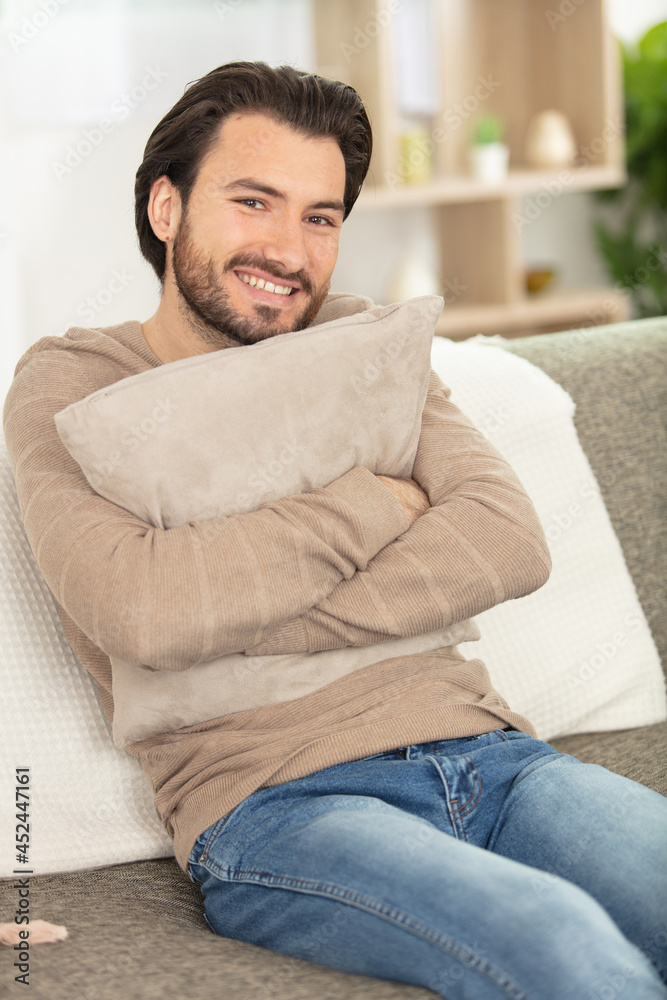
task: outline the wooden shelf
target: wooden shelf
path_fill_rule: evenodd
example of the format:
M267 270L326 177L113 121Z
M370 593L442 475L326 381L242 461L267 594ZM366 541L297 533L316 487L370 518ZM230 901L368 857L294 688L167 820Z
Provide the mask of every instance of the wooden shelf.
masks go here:
M446 306L436 328L436 335L456 340L464 340L479 334L490 335L499 333L506 337L515 337L553 330L587 327L610 322L620 322L629 318L630 300L627 294L612 288L604 289L586 289L541 295L511 303L482 306L471 306L459 305Z
M401 6L384 0L313 0L316 56L320 72L355 86L365 102L374 130L374 151L368 178L355 210L369 212L426 207L432 212L439 241L440 287L460 289L454 302L446 307L437 332L458 339L481 333L513 336L625 318L628 312L627 296L613 289L595 289L525 298L521 216L522 198L533 199L539 211L565 193L618 187L626 183L620 59L610 26L607 0L587 0L553 23L554 0L431 0L432 23L427 27L436 42L439 57L429 117L422 121L422 150L429 157L433 180L419 185L402 181L409 169L401 158L402 100L397 72ZM554 108L566 115L575 137L577 151L573 166L547 171L528 169L524 154L529 127L536 114ZM504 119L512 169L502 183L488 185L469 175L469 149L474 121L480 114L494 114Z
M372 181L366 182L357 202L356 209L365 211L398 209L443 204L476 202L500 198L526 196L544 190L553 198L569 192L620 187L626 183L627 175L621 167L610 165L599 167L571 167L556 171L512 170L501 184L485 184L472 177L463 175L437 178L426 184L402 184L392 188L385 186L376 186Z

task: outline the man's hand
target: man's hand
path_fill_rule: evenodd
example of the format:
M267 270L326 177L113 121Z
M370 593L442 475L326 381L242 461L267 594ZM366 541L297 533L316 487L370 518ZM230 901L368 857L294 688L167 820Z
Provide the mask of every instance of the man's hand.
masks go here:
M427 495L415 481L411 479L378 475L377 478L388 488L392 491L400 503L412 524L429 509L430 505Z

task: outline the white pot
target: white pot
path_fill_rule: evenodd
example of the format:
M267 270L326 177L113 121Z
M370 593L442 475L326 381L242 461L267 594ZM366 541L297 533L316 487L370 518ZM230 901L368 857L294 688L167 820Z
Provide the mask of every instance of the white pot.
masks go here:
M498 183L503 181L507 175L509 160L509 148L506 144L499 142L474 145L470 148L470 159L473 176L479 180L488 183Z

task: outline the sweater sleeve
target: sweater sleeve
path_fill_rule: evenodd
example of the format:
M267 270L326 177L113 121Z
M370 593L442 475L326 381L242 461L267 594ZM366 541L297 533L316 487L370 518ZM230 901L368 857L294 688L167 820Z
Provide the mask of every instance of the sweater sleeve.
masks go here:
M450 392L432 371L412 478L425 490L432 507L412 524L407 532L389 544L352 578L342 581L331 594L300 617L266 631L261 642L246 651L249 655L306 652L380 642L389 638L423 634L458 623L504 601L525 595L545 584L552 566L545 537L533 506L514 472L496 449L450 401Z
M95 493L59 439L52 415L100 386L87 378L85 366L62 350L33 355L20 367L5 404L5 433L24 523L36 560L57 601L78 626L105 654L156 668L176 670L254 645L267 628L298 616L330 594L340 581L367 567L370 558L409 527L408 519L395 497L366 468L356 467L326 487L270 503L255 512L188 524L168 530L155 528Z

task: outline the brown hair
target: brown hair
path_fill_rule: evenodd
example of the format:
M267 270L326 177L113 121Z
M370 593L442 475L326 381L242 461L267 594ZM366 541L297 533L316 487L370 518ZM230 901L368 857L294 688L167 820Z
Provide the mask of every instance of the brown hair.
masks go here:
M334 137L345 160L346 176L344 199L346 219L357 198L368 169L372 148L372 131L364 106L357 92L351 86L286 66L273 68L262 62L233 62L221 66L188 85L183 95L154 129L145 147L143 160L136 174L135 187L135 220L141 252L154 269L160 281L164 280L166 255L165 244L153 233L147 211L151 187L156 178L166 175L179 190L182 202L186 207L201 164L214 142L224 119L233 112L262 113L306 136L317 137Z

